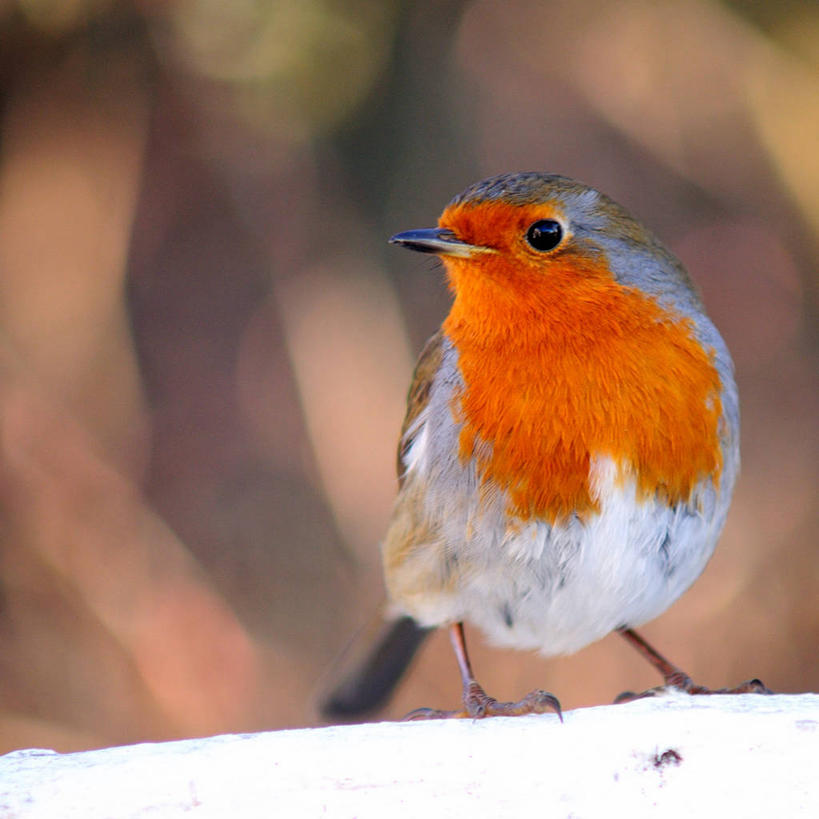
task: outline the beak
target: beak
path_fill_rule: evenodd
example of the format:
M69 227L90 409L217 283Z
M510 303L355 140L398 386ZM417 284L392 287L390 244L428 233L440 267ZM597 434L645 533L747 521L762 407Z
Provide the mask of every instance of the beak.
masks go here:
M389 243L398 245L415 251L440 255L468 258L478 253L493 252L491 248L473 245L462 241L450 230L442 228L431 228L406 231L395 235L389 239Z

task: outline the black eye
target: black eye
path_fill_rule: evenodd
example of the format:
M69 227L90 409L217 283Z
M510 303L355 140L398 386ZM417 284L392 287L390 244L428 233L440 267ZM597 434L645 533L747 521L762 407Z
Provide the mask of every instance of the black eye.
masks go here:
M527 231L526 236L527 242L535 249L539 251L548 251L554 249L560 242L563 236L563 230L559 222L549 219L534 222Z

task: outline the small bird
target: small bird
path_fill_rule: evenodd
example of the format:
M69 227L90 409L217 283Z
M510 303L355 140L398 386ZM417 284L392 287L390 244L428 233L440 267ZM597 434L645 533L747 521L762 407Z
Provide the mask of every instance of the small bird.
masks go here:
M398 451L399 491L382 549L386 586L395 618L363 668L325 702L325 714L348 718L372 709L386 698L429 629L447 626L462 676L463 707L454 711L419 708L409 718L477 717L561 710L555 695L539 689L512 703L495 701L476 681L467 653L462 623L478 625L493 644L554 655L572 653L617 630L659 670L666 683L693 693L709 693L651 647L633 629L664 612L704 570L723 527L739 466L739 407L731 357L681 263L625 209L597 190L560 175L533 172L499 175L471 185L448 204L434 228L398 233L391 243L442 258L454 300L448 316L423 349L414 374ZM758 679L719 693L769 692Z

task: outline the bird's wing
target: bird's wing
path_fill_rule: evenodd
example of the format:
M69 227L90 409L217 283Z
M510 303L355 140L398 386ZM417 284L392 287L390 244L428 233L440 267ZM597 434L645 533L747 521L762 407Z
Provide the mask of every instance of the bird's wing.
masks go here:
M399 482L399 486L403 484L403 477L404 467L403 460L413 441L412 436L408 434L418 416L425 408L429 402L431 386L435 375L440 366L443 353L443 333L439 329L426 343L420 355L415 368L411 385L408 394L406 414L402 426L397 455L397 470Z
M386 702L430 629L423 628L407 616L399 616L384 623L377 638L363 641L370 646L369 653L351 663L353 670L347 675L338 675L341 681L321 704L322 715L333 721L352 721L376 710ZM419 357L408 394L406 414L402 425L397 462L399 485L403 484L404 458L413 441L415 422L428 404L433 379L440 366L443 354L443 336L440 330L428 340Z

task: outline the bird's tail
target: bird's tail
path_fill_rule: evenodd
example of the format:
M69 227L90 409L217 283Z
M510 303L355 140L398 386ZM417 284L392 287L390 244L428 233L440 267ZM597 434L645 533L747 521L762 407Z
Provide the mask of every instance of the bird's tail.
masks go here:
M353 669L320 703L321 714L327 719L333 721L354 721L377 710L386 703L400 679L410 664L418 648L431 630L420 627L412 618L404 616L381 625L380 630L367 654L354 665Z

